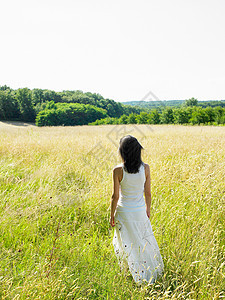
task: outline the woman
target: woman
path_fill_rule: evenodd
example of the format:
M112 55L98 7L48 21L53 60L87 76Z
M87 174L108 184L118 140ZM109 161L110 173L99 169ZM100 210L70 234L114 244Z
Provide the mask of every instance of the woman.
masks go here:
M123 163L117 166L113 170L113 193L111 203L111 213L110 222L111 226L115 228L113 240L113 245L121 267L128 267L136 283L140 284L144 281L150 283L154 283L158 276L162 274L164 266L157 242L154 236L149 218L151 205L151 191L150 170L149 165L141 161L141 151L143 148L135 137L128 135L120 139L119 152L122 159Z

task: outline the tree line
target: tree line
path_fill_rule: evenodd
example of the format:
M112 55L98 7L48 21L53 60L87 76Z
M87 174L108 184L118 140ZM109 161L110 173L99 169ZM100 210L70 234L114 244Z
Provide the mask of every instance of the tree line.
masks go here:
M107 116L112 117L120 116L124 114L128 115L131 113L139 113L142 109L119 103L111 99L105 99L99 94L88 92L85 93L80 90L56 92L51 90L35 89L22 88L20 89L14 90L5 85L0 87L0 120L15 120L27 122L35 122L39 126L44 126L47 124L52 126L57 125L73 125L86 124L99 118ZM82 116L83 121L80 120ZM70 120L67 118L73 118Z
M134 101L122 102L120 103L125 104L141 108L146 110L148 109L149 110L153 108L157 108L161 106L179 107L185 103L187 101L185 100L163 100L147 101L141 100L143 101ZM211 106L209 107L214 107L218 106L225 107L225 100L211 100L207 101L197 101L196 106L206 107ZM192 99L187 99L190 100L195 98L190 98Z
M219 106L215 107L208 107L204 108L196 106L187 106L183 105L182 107L170 108L172 107L165 107L162 109L152 109L149 113L145 112L142 112L139 114L130 113L128 116L124 114L118 118L112 118L108 117L101 119L97 120L94 122L89 123L89 125L117 124L182 124L199 125L203 124L210 125L225 125L225 108Z
M122 104L111 99L105 99L99 94L87 92L85 93L80 90L56 92L50 90L21 88L21 89L14 90L5 85L0 87L0 120L15 120L27 122L35 122L37 126L55 126L60 125L69 126L78 125L123 124L213 124L217 125L225 123L224 118L225 107L217 106L220 101L213 101L212 106L209 106L210 102L206 103L206 107L202 107L197 99L193 98L185 100L181 105L172 107L165 105L164 101L158 101L155 107L140 107Z
M107 117L107 112L105 109L99 108L89 104L71 103L70 104L66 103L55 103L52 101L47 103L45 110L40 111L37 115L36 120L36 126L55 126L62 125L67 126L82 125L86 125L90 122L92 122L99 118L103 118Z

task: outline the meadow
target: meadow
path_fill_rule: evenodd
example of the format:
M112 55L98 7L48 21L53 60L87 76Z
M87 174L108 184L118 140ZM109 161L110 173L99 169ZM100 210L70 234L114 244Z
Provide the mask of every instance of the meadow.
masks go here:
M4 122L0 123L0 299L7 299L221 299L225 297L224 261L225 247L225 236L224 232L225 216L224 208L225 198L225 126L141 125L112 125L61 127L38 127L31 125ZM144 148L142 160L150 165L152 198L152 203L150 220L165 266L164 274L155 284L138 287L133 281L129 273L120 271L112 244L113 230L109 225L110 203L112 192L112 168L121 161L117 153L119 138L126 134L131 134L138 138Z

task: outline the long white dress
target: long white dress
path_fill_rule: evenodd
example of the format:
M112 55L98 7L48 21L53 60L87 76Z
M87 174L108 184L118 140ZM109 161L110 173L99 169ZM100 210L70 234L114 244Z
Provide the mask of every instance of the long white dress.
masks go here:
M113 240L113 245L121 267L128 267L132 275L135 282L139 284L143 282L154 283L158 276L161 276L164 268L163 262L156 239L155 239L150 221L146 213L146 209L144 195L145 171L144 164L140 166L139 172L134 174L126 172L123 164L119 164L123 169L123 177L120 183L120 194L115 215L115 228Z

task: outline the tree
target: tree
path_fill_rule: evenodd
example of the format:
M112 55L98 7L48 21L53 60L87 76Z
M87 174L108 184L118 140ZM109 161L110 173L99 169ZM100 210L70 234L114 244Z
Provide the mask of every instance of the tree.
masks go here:
M133 113L132 113L128 116L127 120L128 124L136 124L137 122L136 117L137 115Z
M225 108L223 108L219 106L214 108L215 118L215 122L218 124L223 124L224 120Z
M188 109L182 108L175 108L173 109L174 123L177 124L184 124L189 122L189 114L187 110Z
M215 111L211 106L210 108L209 106L205 108L205 112L208 117L208 121L210 122L214 122L215 120Z
M168 107L167 107L163 109L161 114L160 119L162 124L172 124L173 122L174 117L173 116L173 112L172 108Z
M199 124L197 125L203 124L209 122L209 118L207 114L205 113L204 109L201 108L201 107L197 107L193 110L191 119L190 120L189 119L190 123L195 124Z
M22 88L24 89L18 89L17 92L16 97L18 102L21 115L21 120L25 121L32 122L35 120L35 116L36 116L32 100L32 95L31 91L27 88Z
M160 115L157 109L152 109L149 114L148 123L151 124L159 124L160 122Z
M62 98L60 94L61 93L58 93L54 91L48 90L44 90L43 93L43 99L46 101L53 101L57 103L58 102L62 102Z
M148 113L144 112L141 112L139 116L138 114L136 118L138 124L147 124L148 123L148 119L149 117Z
M19 118L20 116L20 112L19 110L18 103L13 95L11 95L10 90L6 89L7 90L0 90L0 119L5 120L14 120Z
M106 110L87 104L88 105L77 103L55 103L51 100L47 105L45 110L39 112L36 118L36 126L52 126L63 125L67 126L80 125L85 125L92 122L96 121L98 119L106 118L107 116Z
M45 101L44 97L44 93L42 89L33 89L32 92L33 101L35 105L40 104L41 104Z
M0 91L4 91L8 90L11 91L12 89L6 85L2 86L0 86Z
M119 119L119 124L128 124L128 116L124 115L122 115Z
M198 104L198 100L192 97L191 99L186 99L184 103L184 106L197 106Z
M112 104L110 103L109 103L106 108L107 110L108 115L111 117L115 116L116 114L115 115L115 110Z

